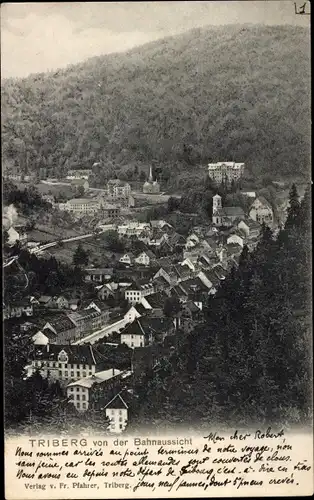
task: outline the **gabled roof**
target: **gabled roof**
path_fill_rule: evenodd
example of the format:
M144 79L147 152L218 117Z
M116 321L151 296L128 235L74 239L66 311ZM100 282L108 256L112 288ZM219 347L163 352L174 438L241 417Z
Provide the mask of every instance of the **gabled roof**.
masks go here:
M38 301L40 303L44 303L42 304L48 303L51 299L52 301L52 296L44 296L44 295L40 297L39 296Z
M43 326L45 326L48 322L54 330L58 333L61 333L68 330L75 329L76 325L68 315L61 313L61 314L52 315L52 316L43 318ZM45 329L43 329L43 332L45 332Z
M242 217L244 214L244 210L240 207L225 207L221 210L223 211L225 216L240 217Z
M165 301L168 296L165 293L161 292L157 292L145 297L145 299L149 304L152 308L158 308L163 307ZM167 281L167 286L169 285Z
M255 207L255 205L258 201L271 210L273 210L272 209L271 205L267 199L263 196L258 195L256 199L253 202L250 208L250 211L254 205Z
M49 344L45 346L38 346L34 349L30 355L31 360L58 361L58 356L61 351L65 351L68 356L68 363L73 364L83 364L92 365L97 363L94 356L93 350L91 345L63 345Z
M120 393L116 395L106 404L105 409L109 408L110 409L128 409L128 405L127 404L123 398Z
M87 388L91 388L94 384L100 384L118 376L122 374L123 372L119 370L114 368L115 369L110 369L99 372L98 372L94 375L86 377L83 378L70 383L67 385L67 389L69 387L78 386Z
M192 301L190 300L185 303L183 307L188 309L193 313L198 313L200 312L200 308Z

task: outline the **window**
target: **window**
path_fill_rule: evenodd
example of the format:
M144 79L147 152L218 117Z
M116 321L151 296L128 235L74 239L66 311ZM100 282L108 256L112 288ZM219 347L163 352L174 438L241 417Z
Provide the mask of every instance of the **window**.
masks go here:
M86 409L86 403L82 403L82 408L85 409Z
M72 370L71 372L71 376L73 379L74 375L74 372Z
M119 418L119 422L122 422L123 420L121 416Z
M122 415L122 410L119 410L119 415Z
M86 377L86 371L83 372L83 377Z
M77 409L80 409L80 403L77 403L76 405Z
M85 401L86 400L86 396L84 393L82 396L82 401Z
M121 425L120 423L119 428L122 429L123 427L122 423Z
M79 386L78 388L77 386L76 391L79 392L80 390Z
M115 411L114 413L114 410L111 410L111 414L114 415Z
M77 394L76 398L79 402L80 398L80 394Z
M77 377L80 377L80 373L81 372L77 371Z
M70 389L70 390L72 393L74 389L73 388L72 386Z
M65 373L65 377L68 377L68 371L66 369Z
M60 364L59 362L58 367L61 368L62 366L61 362Z
M63 371L59 370L59 377L62 377L62 372Z

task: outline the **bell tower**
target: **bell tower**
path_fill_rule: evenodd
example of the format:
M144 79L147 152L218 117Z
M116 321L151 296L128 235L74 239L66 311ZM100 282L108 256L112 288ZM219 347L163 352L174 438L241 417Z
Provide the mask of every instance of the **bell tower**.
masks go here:
M213 213L214 213L222 209L222 199L220 195L216 194L213 198Z

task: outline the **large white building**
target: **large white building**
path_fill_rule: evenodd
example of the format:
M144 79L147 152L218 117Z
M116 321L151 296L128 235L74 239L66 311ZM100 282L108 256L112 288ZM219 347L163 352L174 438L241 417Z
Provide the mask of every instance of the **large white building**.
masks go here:
M92 174L92 170L90 169L79 169L75 170L69 170L68 175L67 173L66 179L71 180L84 179L88 180L89 176Z
M95 198L76 198L69 200L63 205L62 209L72 213L76 215L92 215L99 212L101 205L99 199Z
M216 163L212 163L208 164L208 174L210 178L218 184L224 182L229 183L232 181L237 181L243 176L244 172L245 164L243 163L227 162L218 162Z

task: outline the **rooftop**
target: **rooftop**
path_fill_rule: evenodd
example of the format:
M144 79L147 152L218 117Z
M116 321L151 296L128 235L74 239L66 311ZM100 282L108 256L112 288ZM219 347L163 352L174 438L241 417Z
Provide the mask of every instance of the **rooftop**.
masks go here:
M94 384L100 384L104 382L120 375L123 373L122 371L114 368L111 369L98 372L94 375L80 379L71 383L66 386L68 387L79 386L87 388L91 388Z

